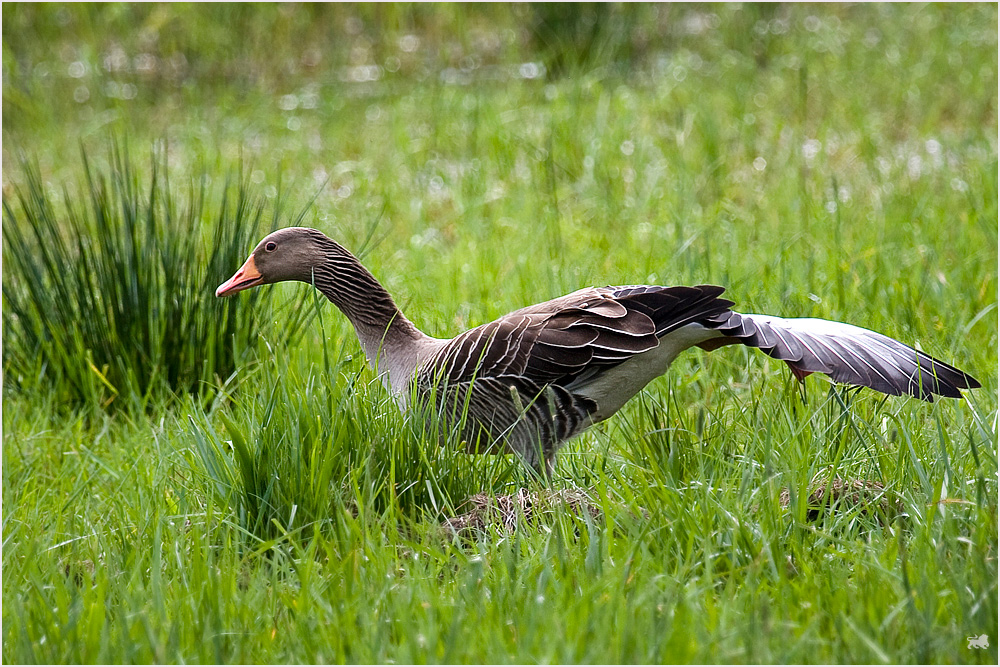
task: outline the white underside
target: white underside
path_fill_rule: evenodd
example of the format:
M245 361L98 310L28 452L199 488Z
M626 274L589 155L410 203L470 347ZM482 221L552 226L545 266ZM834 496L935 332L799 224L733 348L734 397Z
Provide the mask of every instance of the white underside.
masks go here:
M574 393L590 398L599 406L592 418L594 423L607 419L616 412L651 381L665 373L671 364L681 352L699 343L722 336L718 331L707 328L699 324L688 324L660 338L658 347L635 356L619 365L604 372L579 386L567 387Z

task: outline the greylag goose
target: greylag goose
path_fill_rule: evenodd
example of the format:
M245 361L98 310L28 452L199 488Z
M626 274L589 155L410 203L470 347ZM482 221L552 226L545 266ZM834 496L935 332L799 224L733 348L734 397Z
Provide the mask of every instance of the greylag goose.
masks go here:
M752 347L786 363L801 382L811 373L825 373L837 382L869 387L890 395L908 394L931 402L934 395L960 398L960 389L980 387L980 383L966 373L884 335L852 325L818 319L787 319L764 315L745 315L730 310L734 302L721 298L724 288L710 285L661 287L643 285L589 288L516 311L447 340L426 335L405 317L388 292L352 253L317 230L294 227L275 231L261 241L241 268L215 291L220 298L260 285L292 280L310 283L339 308L352 323L368 362L404 410L413 394L430 398L447 419L464 425L461 435L471 452L513 451L540 474L551 475L558 446L592 425L610 417L653 379L663 374L681 351L696 345L708 351L734 343Z

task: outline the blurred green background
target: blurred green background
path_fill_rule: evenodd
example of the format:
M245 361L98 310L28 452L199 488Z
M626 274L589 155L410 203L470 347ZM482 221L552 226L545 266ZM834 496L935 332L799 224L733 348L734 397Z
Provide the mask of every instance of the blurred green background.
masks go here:
M92 4L12 3L4 12L3 43L5 161L10 148L22 146L45 154L74 141L122 128L137 137L164 138L233 157L239 150L289 165L308 155L308 166L331 159L357 159L378 135L398 123L423 90L435 91L435 97L460 95L487 96L510 114L526 101L554 103L567 84L560 79L586 76L579 94L600 95L594 84L615 81L614 87L654 91L664 102L662 124L673 125L689 106L699 110L711 103L714 128L723 154L756 135L765 147L789 129L822 141L821 133L873 135L896 143L919 131L971 140L996 123L995 11L987 5L831 5L815 7L791 5L579 4L217 4ZM469 134L451 108L448 115L434 119L434 133ZM345 125L354 127L353 142L336 132ZM707 89L713 100L690 100ZM760 110L783 110L780 120ZM654 125L643 136L660 136Z

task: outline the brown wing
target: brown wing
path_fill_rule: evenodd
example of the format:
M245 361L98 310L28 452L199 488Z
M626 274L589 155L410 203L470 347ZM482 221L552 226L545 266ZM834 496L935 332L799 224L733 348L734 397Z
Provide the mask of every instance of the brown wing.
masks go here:
M629 286L583 289L566 296L519 310L457 336L444 347L428 370L451 382L503 376L519 376L540 384L566 385L583 373L591 373L620 364L633 356L657 347L659 338L683 325L725 312L732 303L719 297L724 288L713 286L685 287Z

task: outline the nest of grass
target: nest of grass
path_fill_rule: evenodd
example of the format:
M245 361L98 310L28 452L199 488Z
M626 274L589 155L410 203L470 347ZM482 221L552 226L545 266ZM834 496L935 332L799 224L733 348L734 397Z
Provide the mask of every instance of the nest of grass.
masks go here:
M549 489L531 490L522 488L510 495L495 496L486 494L475 494L460 507L468 511L443 521L443 525L454 534L469 534L493 530L506 535L514 534L522 522L527 525L542 525L541 517L554 514L559 508L565 508L577 515L589 514L596 521L602 517L602 513L585 490L575 489L553 490Z
M844 512L856 511L862 515L876 518L883 523L891 522L898 516L904 513L902 501L893 493L886 490L883 484L877 481L867 480L834 478L828 482L824 481L812 485L807 500L807 512L806 517L808 521L818 521L824 515L830 512ZM779 501L782 507L789 507L791 500L790 491L786 488L780 492Z

